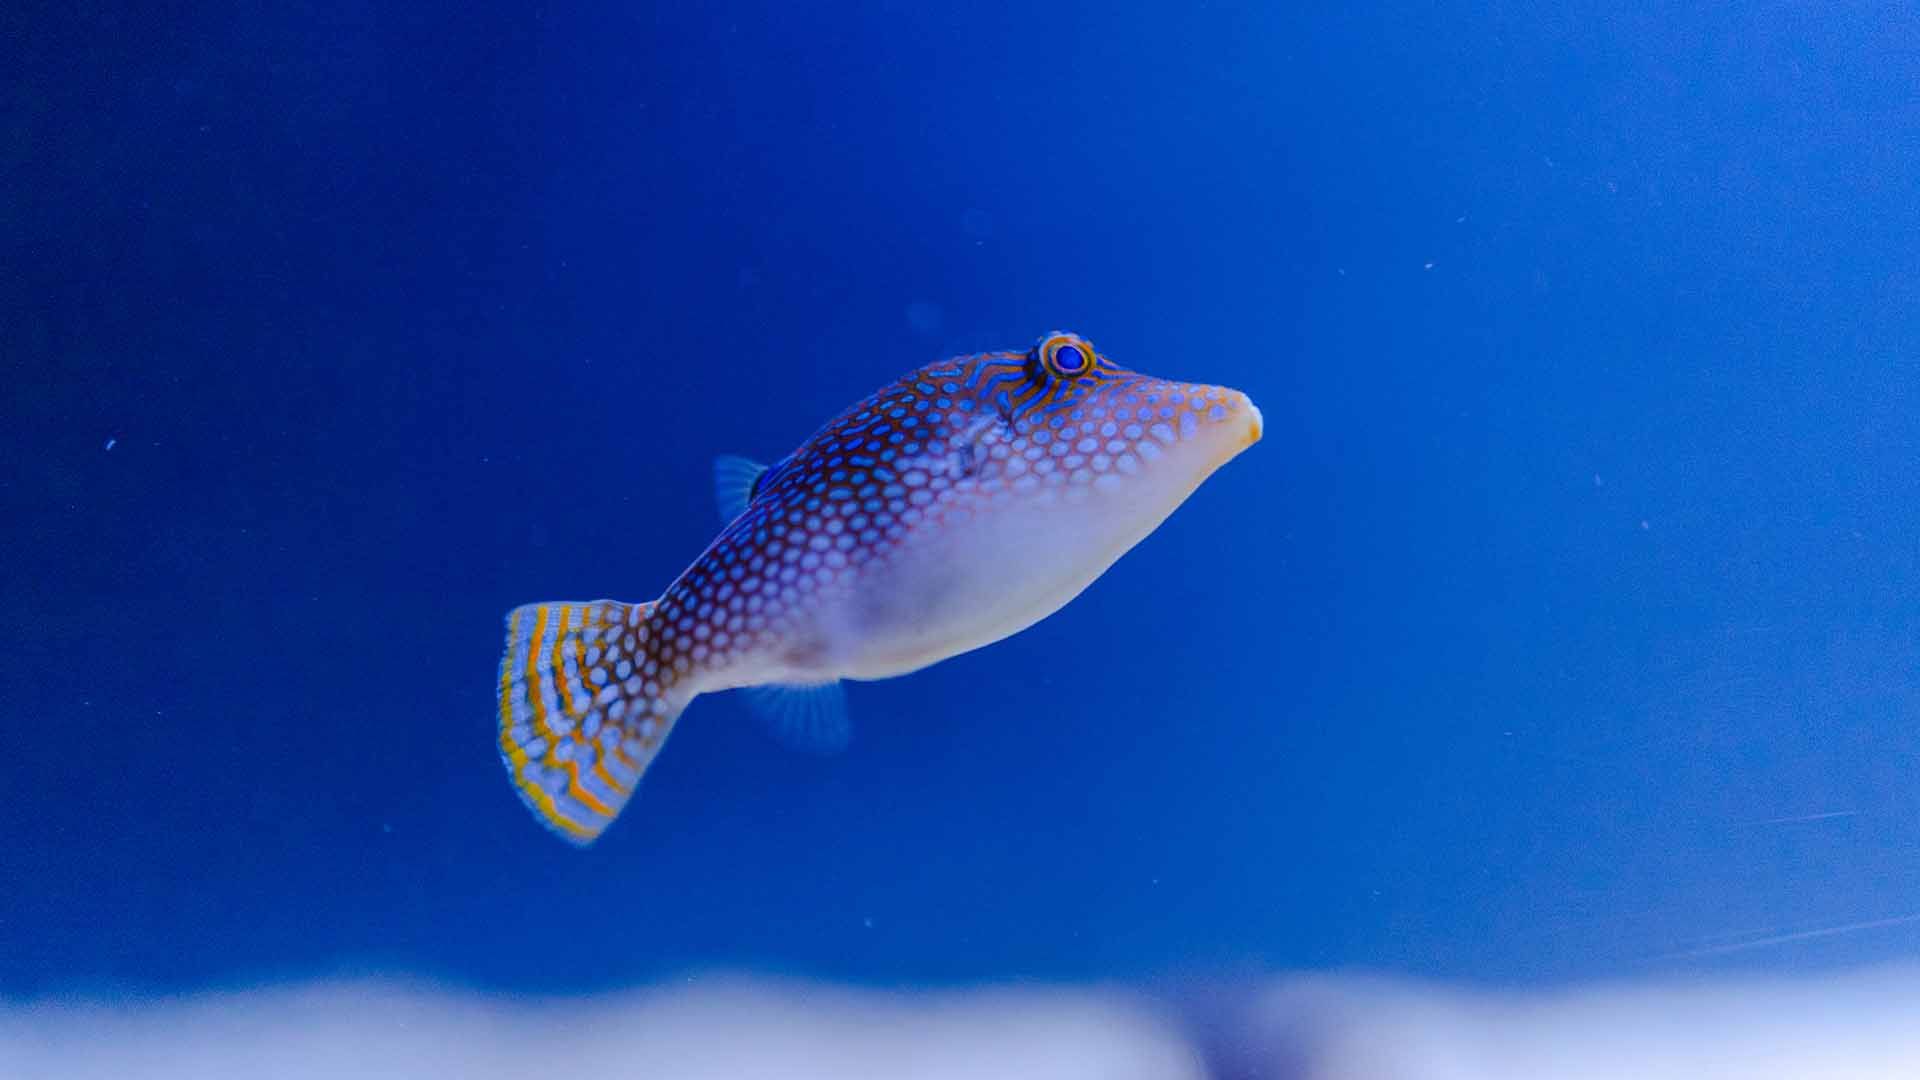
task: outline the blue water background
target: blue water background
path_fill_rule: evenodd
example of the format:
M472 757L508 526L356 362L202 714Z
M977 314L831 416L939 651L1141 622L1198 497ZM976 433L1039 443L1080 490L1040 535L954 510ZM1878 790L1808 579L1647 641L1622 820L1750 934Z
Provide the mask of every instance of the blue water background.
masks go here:
M1827 967L1920 956L1920 925L1893 925L1702 957L1669 954L1920 912L1920 418L1920 21L1903 5L1415 4L1307 12L1276 4L1063 5L1059 4L164 5L9 10L0 165L0 454L0 992L187 987L343 971L405 971L518 990L589 990L726 967L900 985L1003 979L1144 980L1355 968L1507 983L1734 967ZM1080 331L1128 367L1246 389L1266 412L1266 435L1068 609L1014 639L903 679L852 688L853 747L824 761L780 750L731 696L696 701L620 823L586 853L547 836L514 799L494 751L493 691L503 612L528 600L654 597L716 531L707 468L721 451L777 458L830 414L907 368L960 351L1023 346L1054 327Z

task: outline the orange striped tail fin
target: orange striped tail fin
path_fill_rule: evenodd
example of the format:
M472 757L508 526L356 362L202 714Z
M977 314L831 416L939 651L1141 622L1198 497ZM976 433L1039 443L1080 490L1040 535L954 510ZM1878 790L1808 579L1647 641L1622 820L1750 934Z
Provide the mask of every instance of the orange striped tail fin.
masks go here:
M499 748L511 779L524 802L542 822L571 842L583 846L592 843L618 815L672 727L685 701L668 701L650 643L652 603L632 604L604 600L523 605L507 615L507 641L499 679Z

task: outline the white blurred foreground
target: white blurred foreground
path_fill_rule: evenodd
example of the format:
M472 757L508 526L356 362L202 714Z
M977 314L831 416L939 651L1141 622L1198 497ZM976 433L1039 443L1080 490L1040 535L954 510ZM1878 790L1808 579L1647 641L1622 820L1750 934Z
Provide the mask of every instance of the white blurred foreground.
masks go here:
M41 1002L0 1006L0 1077L523 1077L527 1076L793 1078L1275 1078L1279 1080L1536 1080L1631 1077L1637 1080L1920 1078L1920 969L1888 970L1816 979L1610 986L1542 994L1492 994L1362 978L1305 977L1204 995L1206 1006L1102 990L997 990L916 994L845 990L800 983L700 979L678 987L568 999L517 999L378 982L336 982L113 1005Z

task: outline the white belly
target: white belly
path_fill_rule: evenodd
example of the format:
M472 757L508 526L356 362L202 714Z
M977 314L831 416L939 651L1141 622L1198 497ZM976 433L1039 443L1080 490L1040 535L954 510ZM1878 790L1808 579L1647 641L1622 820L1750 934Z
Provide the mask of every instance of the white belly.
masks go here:
M817 623L827 643L821 678L881 679L907 673L1012 635L1063 607L1153 529L1186 497L1188 490L1142 498L1142 491L1075 491L1072 495L984 509L963 523L923 531L859 575L844 595L823 607Z

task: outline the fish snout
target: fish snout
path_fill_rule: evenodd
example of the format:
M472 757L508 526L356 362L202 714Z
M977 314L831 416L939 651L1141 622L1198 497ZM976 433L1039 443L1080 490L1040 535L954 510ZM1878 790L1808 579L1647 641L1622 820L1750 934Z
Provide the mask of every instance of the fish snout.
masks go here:
M1217 454L1216 466L1224 463L1259 441L1263 435L1264 423L1261 411L1244 392L1223 387L1219 389L1218 402L1207 414L1211 423L1207 425Z
M1263 417L1261 411L1244 392L1233 392L1244 420L1244 431L1242 448L1249 447L1261 439L1263 432Z

